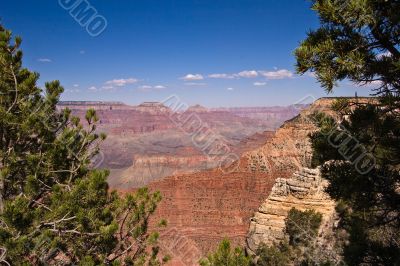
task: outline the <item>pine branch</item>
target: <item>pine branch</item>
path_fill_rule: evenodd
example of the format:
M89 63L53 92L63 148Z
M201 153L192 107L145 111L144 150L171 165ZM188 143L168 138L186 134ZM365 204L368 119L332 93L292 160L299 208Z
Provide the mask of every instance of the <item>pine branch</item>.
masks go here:
M99 233L87 233L78 231L74 229L73 230L69 230L53 229L49 229L50 231L59 233L60 234L74 234L90 236L97 236L101 234Z
M13 78L14 82L15 96L14 100L12 104L7 111L8 114L14 107L17 102L18 96L18 84L16 76L14 71L14 67L12 62L10 62L10 66L11 74ZM7 49L11 56L11 61L13 55L9 48L7 48Z
M0 264L3 263L9 266L11 266L11 264L7 261L5 260L7 252L7 249L4 247L0 247L0 251L2 251L2 252L0 256Z

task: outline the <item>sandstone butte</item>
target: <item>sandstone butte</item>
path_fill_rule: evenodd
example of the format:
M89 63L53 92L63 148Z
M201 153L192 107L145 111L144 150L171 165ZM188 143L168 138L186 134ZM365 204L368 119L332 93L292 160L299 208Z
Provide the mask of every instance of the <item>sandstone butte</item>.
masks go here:
M252 151L243 154L238 163L240 167L229 173L218 168L197 173L177 175L169 177L150 183L149 187L162 193L163 199L158 207L151 223L151 228L155 229L156 222L163 218L168 221L168 226L160 231L160 245L162 253L171 255L173 259L169 265L198 265L198 259L214 249L222 239L228 238L236 245L244 247L247 243L248 251L253 251L260 242L272 243L281 239L284 220L287 212L292 206L301 209L314 208L324 214L324 226L328 226L328 221L332 221L334 204L323 192L323 187L327 184L320 177L317 169L309 169L312 153L311 145L308 136L317 129L309 116L317 111L335 115L330 108L334 98L321 98L294 118L285 122L264 145ZM369 98L357 98L358 101L369 101Z

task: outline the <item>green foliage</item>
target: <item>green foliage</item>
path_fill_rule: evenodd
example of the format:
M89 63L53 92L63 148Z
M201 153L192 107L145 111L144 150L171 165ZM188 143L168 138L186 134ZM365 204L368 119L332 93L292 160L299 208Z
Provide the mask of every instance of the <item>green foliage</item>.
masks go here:
M285 221L285 231L289 238L289 243L293 246L300 245L308 245L310 241L316 238L320 226L322 221L322 214L318 213L313 210L307 210L303 212L296 209L292 208L289 212L287 217Z
M400 18L399 13L400 5L399 1L375 0L312 0L312 9L316 11L320 17L321 27L308 33L308 38L302 42L295 52L297 59L297 69L300 74L309 71L315 72L317 78L325 89L330 92L338 81L348 79L360 85L377 81L381 81L382 85L379 89L380 93L398 92L400 79L399 25Z
M257 260L256 265L261 266L286 266L291 264L291 262L293 255L293 251L291 246L290 246L286 243L279 243L281 244L270 246L270 247L264 244L259 247L256 252L257 256Z
M312 167L316 167L320 165L324 162L327 157L340 160L342 158L339 153L335 150L331 149L331 144L327 140L327 136L334 134L337 127L337 123L332 117L328 116L323 113L315 113L312 119L319 128L319 130L317 133L313 133L309 135L311 142L313 151L318 150L324 151L324 153L313 153L311 163Z
M327 260L315 259L318 249L313 244L316 240L317 234L321 223L322 217L321 213L316 213L314 210L300 211L293 208L288 214L285 224L285 229L286 237L291 241L282 241L281 243L270 246L263 244L258 247L256 254L252 257L246 255L244 251L239 247L232 249L229 240L223 240L216 251L200 261L201 266L229 265L242 266L247 266L251 265L258 266L275 266L298 265L318 265L324 263L323 265L329 265Z
M349 99L345 98L337 98L332 104L331 109L339 113L343 114L343 115L348 113L351 111L350 107L350 103Z
M341 115L346 114L346 118L340 123L335 123L333 119L328 117L322 117L316 122L322 129L311 136L313 151L313 165L322 165L322 175L330 181L328 192L332 197L340 202L341 229L346 230L350 235L344 247L344 256L347 263L351 265L365 264L384 265L393 265L400 264L400 195L399 191L400 177L400 117L399 113L400 101L400 40L399 36L400 22L400 1L374 0L313 0L313 9L320 15L321 25L319 29L309 32L307 37L296 51L298 73L315 72L317 79L328 92L332 91L337 82L348 79L360 85L371 83L379 84L376 89L377 99L367 104L359 102L336 102L333 107Z
M399 164L400 141L400 120L390 114L381 115L381 108L371 105L358 107L351 113L348 120L343 121L340 126L328 136L320 132L315 133L311 138L314 152L314 157L318 164L322 164L322 175L331 182L326 191L335 199L340 201L341 227L347 230L350 234L350 242L345 248L345 256L348 264L356 264L364 262L392 264L398 262L400 249L400 219L399 213L400 205L400 196L398 190L398 185L400 181L400 175L396 168ZM357 163L358 158L366 153L375 160L370 171L366 173L360 170L361 163ZM332 138L338 147L332 147Z
M200 265L205 266L245 266L250 265L250 258L246 256L244 252L241 248L237 247L232 250L229 240L225 240L222 241L214 254L210 254L207 258L200 261Z
M110 193L107 182L108 170L92 170L92 160L99 152L99 142L105 139L105 135L96 133L97 114L93 109L87 112L83 127L78 118L71 116L68 109L60 111L56 107L63 89L58 81L46 83L44 92L36 85L39 75L22 67L21 39L17 37L12 44L12 34L0 25L0 264L27 265L61 264L88 265L110 264L117 265L130 261L137 264L140 260L156 266L158 249L154 247L149 255L147 247L156 243L158 235L147 233L149 216L154 212L161 197L159 193L151 193L146 189L140 189L134 194L121 197L114 192Z

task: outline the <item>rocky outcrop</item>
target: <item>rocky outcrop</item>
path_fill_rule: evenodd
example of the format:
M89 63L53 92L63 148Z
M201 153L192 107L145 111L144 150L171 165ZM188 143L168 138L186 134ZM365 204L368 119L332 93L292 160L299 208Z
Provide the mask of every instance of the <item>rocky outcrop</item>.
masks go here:
M251 220L250 225L249 234L247 238L247 248L249 252L253 254L262 243L269 245L282 241L285 237L284 232L285 224L285 220L290 209L295 208L302 211L311 209L321 213L323 217L321 226L321 230L326 230L333 227L335 218L335 202L326 194L325 189L328 184L327 180L322 180L319 169L302 168L293 174L291 178L287 179L283 178L277 178L269 196L260 207Z
M155 114L162 114L164 115L169 113L170 111L171 113L171 109L167 107L162 103L158 102L145 102L134 108L134 109L140 112Z
M188 112L199 112L197 113L204 112L209 112L209 110L203 106L196 104L198 105L191 106L185 111Z

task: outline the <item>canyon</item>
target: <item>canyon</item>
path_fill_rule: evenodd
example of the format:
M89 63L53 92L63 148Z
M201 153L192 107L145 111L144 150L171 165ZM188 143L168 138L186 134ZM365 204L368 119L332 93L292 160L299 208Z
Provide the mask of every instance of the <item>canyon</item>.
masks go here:
M105 153L112 157L110 161L106 155L105 166L121 166L116 176L121 175L117 182L111 178L111 186L122 193L134 192L137 186L146 184L152 191L160 191L163 198L150 222L150 229L159 231L161 253L171 255L172 259L169 265L197 265L199 258L214 250L220 241L227 237L235 245L248 248L250 254L262 242L271 243L282 239L283 222L289 209L294 206L302 209L313 208L324 213L324 221L332 221L334 203L321 192L325 184L315 169L310 169L312 150L308 135L318 129L311 116L316 112L322 112L335 116L331 106L335 98L321 98L309 106L289 107L290 111L280 108L273 108L276 113L267 108L239 108L207 109L200 106L193 107L188 111L198 115L229 141L228 147L240 155L238 161L226 168L218 166L218 156L209 164L204 158L205 154L189 143L190 137L174 129L174 124L168 122L144 129L147 133L138 132L123 134L131 125L112 119L111 107L100 109L99 116L103 126L111 134L111 142L105 144ZM113 111L133 115L137 112L135 107L122 108L112 107ZM156 115L155 121L162 121L161 116L171 110L141 114L141 118ZM108 121L117 121L112 126L105 124L101 117L103 113L107 113ZM168 226L162 230L156 225L162 219L167 220ZM276 129L277 121L285 117L286 122ZM263 112L267 113L267 120L259 120ZM128 121L132 116L120 120ZM73 112L80 115L79 110ZM331 226L327 222L323 225Z
M111 170L109 181L111 187L122 191L147 185L150 182L168 176L186 173L192 173L214 168L218 165L217 155L212 156L195 145L191 135L186 132L184 127L189 123L178 125L174 119L177 115L189 117L196 117L208 130L212 136L222 139L224 144L235 154L239 156L243 153L261 146L284 121L298 114L306 105L282 107L259 107L215 108L209 109L198 105L192 106L180 113L175 112L170 107L159 102L146 102L136 106L127 105L120 102L68 101L58 104L59 109L67 108L84 123L86 111L90 109L95 109L99 120L97 127L98 132L103 132L107 134L107 140L101 144L101 161L100 168L107 168Z

